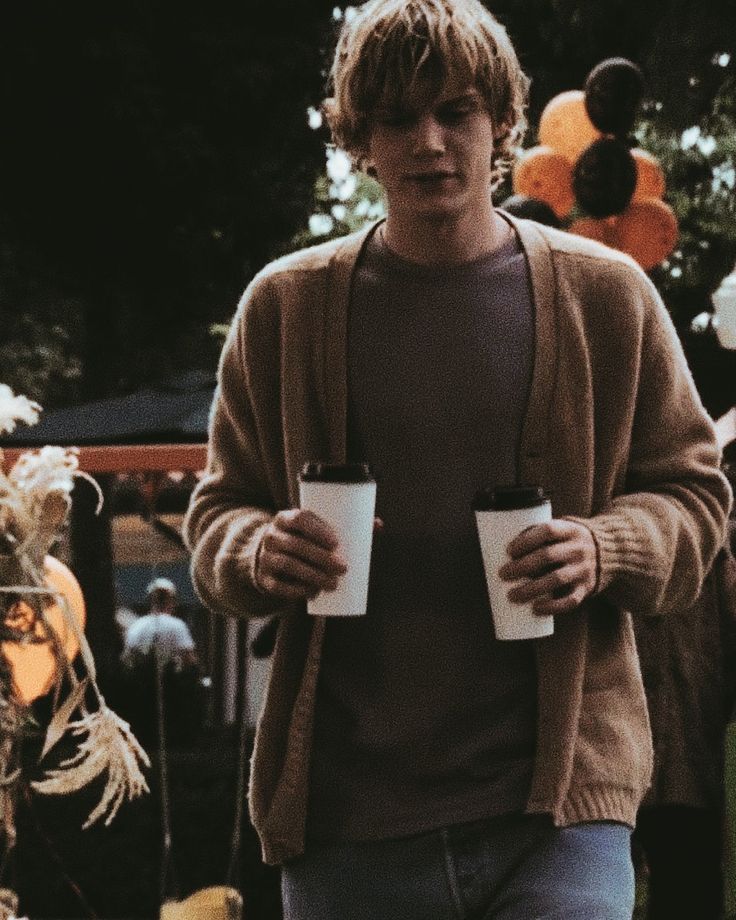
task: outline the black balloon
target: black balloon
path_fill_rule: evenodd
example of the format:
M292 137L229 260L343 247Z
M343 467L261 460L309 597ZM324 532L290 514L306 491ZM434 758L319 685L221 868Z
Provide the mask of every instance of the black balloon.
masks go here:
M584 85L584 104L589 117L594 126L602 132L620 137L625 136L631 131L644 90L644 81L642 73L636 65L626 58L615 57L604 60L590 71Z
M547 203L529 196L518 194L514 194L503 201L499 206L513 216L530 219L549 226L561 228L561 222L554 211Z
M637 180L636 163L627 145L616 138L602 138L592 143L585 149L576 162L573 172L573 187L577 201L584 210L594 217L602 218L623 212L630 202Z

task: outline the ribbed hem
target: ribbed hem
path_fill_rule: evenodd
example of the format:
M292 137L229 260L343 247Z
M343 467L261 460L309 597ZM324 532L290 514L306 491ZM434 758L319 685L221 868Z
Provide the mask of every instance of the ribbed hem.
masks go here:
M527 813L550 813L556 826L561 827L594 821L613 821L625 824L633 828L635 826L637 810L642 796L633 789L619 789L606 786L589 786L575 789L558 808L548 802L530 800L526 809Z

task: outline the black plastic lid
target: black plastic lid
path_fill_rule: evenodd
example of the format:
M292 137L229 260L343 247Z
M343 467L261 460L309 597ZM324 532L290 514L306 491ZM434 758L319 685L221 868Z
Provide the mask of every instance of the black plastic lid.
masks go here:
M483 490L476 494L472 506L474 510L479 511L496 510L496 511L521 509L535 507L543 504L549 499L542 487L530 485L505 485Z
M301 471L300 476L301 481L306 482L350 483L373 482L374 480L370 467L367 463L354 463L338 464L322 462L310 462L305 464Z

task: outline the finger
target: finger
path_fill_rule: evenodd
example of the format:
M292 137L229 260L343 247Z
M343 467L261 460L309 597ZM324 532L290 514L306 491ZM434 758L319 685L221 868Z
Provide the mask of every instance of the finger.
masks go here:
M541 577L528 580L511 588L508 593L509 600L515 603L526 603L549 597L553 597L568 593L579 585L584 585L585 581L586 570L580 566L564 566L560 568L556 568Z
M335 550L328 550L316 543L299 535L275 529L269 529L263 537L263 553L268 554L278 554L295 557L326 573L335 574L343 574L348 568L345 560L340 553Z
M509 556L514 559L532 552L545 545L565 540L578 533L577 526L572 522L564 520L553 520L542 524L532 525L526 528L512 540L508 544L506 550Z
M259 585L262 591L270 596L279 599L292 601L310 599L317 595L320 592L303 584L282 581L272 576L261 576L259 579Z
M534 603L533 609L535 614L540 615L550 615L554 616L571 612L579 607L586 598L588 593L584 587L579 585L574 588L570 592L559 597L551 597Z
M273 524L278 529L293 533L299 534L328 549L335 548L338 544L338 538L333 528L313 511L306 509L292 509L278 513L274 519Z
M505 563L499 570L499 576L505 581L513 581L528 577L532 578L537 577L552 567L557 567L569 564L582 562L586 555L586 547L577 541L568 541L558 542L546 544L542 547L523 556Z
M383 532L385 526L383 521L380 517L376 517L374 520L373 530L375 534Z
M334 590L337 584L335 575L320 570L293 556L276 553L264 553L261 560L260 575L262 579L270 577L278 581L304 585L308 590Z

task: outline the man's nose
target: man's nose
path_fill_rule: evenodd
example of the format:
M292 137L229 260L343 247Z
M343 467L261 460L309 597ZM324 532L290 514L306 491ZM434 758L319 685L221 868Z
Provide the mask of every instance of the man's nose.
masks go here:
M414 136L413 153L418 156L437 156L442 154L445 149L444 131L442 126L433 115L425 115L417 120Z

